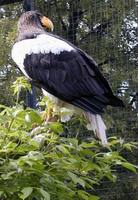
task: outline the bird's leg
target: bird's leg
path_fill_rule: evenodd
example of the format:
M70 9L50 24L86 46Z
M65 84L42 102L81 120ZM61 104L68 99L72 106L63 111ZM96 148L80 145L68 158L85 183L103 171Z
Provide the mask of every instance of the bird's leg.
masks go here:
M55 112L54 114L54 111L52 107L48 107L45 114L44 119L46 124L49 122L54 122L58 120L58 118L56 114Z

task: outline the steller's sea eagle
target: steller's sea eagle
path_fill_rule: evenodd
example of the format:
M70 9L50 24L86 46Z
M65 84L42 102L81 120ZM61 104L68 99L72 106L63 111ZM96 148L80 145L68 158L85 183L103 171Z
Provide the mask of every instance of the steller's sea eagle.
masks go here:
M83 51L69 42L62 38L56 35L46 32L45 27L53 30L53 23L46 17L36 11L29 11L22 14L19 20L18 25L18 35L15 43L12 49L12 58L26 77L27 77L39 85L46 94L51 96L56 99L56 104L59 101L63 101L74 106L78 107L84 111L86 117L91 125L91 127L94 132L101 140L104 145L107 144L106 134L105 131L106 127L101 117L101 115L104 111L107 105L124 107L123 102L114 95L107 81L103 76L99 70L97 65L93 58L88 55Z

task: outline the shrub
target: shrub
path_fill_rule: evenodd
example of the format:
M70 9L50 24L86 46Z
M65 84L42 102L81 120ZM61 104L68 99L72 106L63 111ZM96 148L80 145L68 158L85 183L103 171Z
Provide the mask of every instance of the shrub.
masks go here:
M41 103L42 107L46 100L47 107L42 111L41 109L35 110L28 108L25 109L19 104L13 107L0 106L1 111L0 114L0 194L1 200L13 200L18 199L25 200L51 200L98 200L99 198L94 190L96 185L99 185L102 179L108 179L115 182L116 178L116 173L115 166L121 166L134 172L136 172L137 167L130 163L120 154L123 149L131 150L136 145L133 143L124 143L124 141L115 137L109 138L109 145L106 147L102 147L101 143L95 139L91 140L87 138L83 140L78 137L66 137L64 134L65 130L70 126L71 120L79 120L81 119L76 117L70 120L70 122L66 123L61 123L61 110L50 109L53 108L53 103L46 98L45 97ZM47 117L51 117L52 121L46 121ZM13 89L17 89L16 84ZM14 93L18 94L18 90ZM18 86L18 81L16 83Z

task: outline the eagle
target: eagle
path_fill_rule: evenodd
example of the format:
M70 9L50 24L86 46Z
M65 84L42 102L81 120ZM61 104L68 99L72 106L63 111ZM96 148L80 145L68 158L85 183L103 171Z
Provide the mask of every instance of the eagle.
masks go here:
M124 107L124 102L113 94L112 90L107 81L99 70L97 65L93 58L86 53L82 50L66 40L45 30L50 29L52 32L53 28L53 24L51 20L43 15L37 11L29 11L22 14L18 22L18 29L17 38L13 46L11 55L13 60L23 73L26 77L38 85L42 89L44 94L48 95L54 99L56 104L63 102L67 104L75 106L82 110L85 114L86 119L88 120L91 127L97 137L101 139L103 145L107 145L106 131L106 127L103 120L101 116L107 106L110 105L114 107Z

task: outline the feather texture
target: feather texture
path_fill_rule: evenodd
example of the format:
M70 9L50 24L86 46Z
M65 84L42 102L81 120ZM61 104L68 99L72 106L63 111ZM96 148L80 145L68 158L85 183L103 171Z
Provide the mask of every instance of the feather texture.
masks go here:
M107 81L104 77L99 70L97 65L93 59L88 55L80 49L71 44L67 41L57 36L48 33L36 34L35 38L27 38L22 40L15 43L12 50L12 57L13 59L24 74L26 76L33 80L37 85L49 94L55 97L55 103L58 103L58 99L80 108L86 112L86 117L90 123L89 129L90 127L94 132L102 141L103 145L107 145L106 132L105 134L106 127L100 115L103 113L107 105L118 106L124 106L123 102L119 99L113 95L112 91ZM23 33L20 31L20 38L22 38ZM29 32L29 26L27 30Z
M94 115L89 112L85 112L85 115L86 117L89 122L88 126L86 127L90 130L93 130L95 134L101 141L104 146L107 145L108 141L107 143L106 131L106 127L103 120L101 116L97 114L95 115Z

